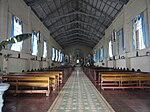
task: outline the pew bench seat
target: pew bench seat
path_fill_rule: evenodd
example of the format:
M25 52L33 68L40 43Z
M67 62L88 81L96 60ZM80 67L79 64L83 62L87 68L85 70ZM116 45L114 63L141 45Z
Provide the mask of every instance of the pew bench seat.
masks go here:
M4 76L3 78L5 83L6 82L10 84L10 85L15 87L15 90L8 90L8 92L15 93L22 93L20 92L25 93L46 93L46 96L49 96L50 90L50 81L49 77L44 77L28 76Z

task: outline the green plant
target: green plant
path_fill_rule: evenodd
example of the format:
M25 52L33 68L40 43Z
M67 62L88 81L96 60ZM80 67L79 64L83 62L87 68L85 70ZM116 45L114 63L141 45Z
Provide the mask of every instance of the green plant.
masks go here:
M5 49L6 45L10 44L14 44L15 43L20 42L29 38L31 38L32 34L30 33L25 33L27 34L23 34L15 36L9 39L5 40L0 43L0 52L4 47Z

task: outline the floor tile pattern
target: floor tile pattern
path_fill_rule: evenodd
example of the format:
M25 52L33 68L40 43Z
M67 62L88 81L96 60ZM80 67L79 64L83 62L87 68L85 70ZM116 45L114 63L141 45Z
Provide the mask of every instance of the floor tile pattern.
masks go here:
M87 77L80 69L81 68L76 68L76 69L72 74L68 80L60 93L58 97L55 101L51 107L48 112L114 112L114 111L111 107L107 102L97 90L95 87Z

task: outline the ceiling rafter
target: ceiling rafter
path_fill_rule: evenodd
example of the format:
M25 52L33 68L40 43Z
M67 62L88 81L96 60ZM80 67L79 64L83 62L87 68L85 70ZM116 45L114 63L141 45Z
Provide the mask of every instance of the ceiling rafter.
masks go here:
M50 35L63 47L65 47L71 45L75 43L81 44L85 46L90 46L91 48L95 46L101 39L105 33L106 28L109 26L119 12L123 7L123 5L127 3L130 0L24 0L27 5L31 7L31 8L43 23L49 30L50 31Z
M49 0L32 0L32 1L27 3L29 7L30 6L39 5L39 4L47 2Z
M93 40L98 41L102 38L94 36L92 34L91 35L88 34L83 31L83 33L80 32L78 32L79 30L72 30L76 32L72 33L72 35L76 33L83 34L83 35L86 35L87 38L89 38L89 37L92 38ZM62 38L64 36L63 34L57 36L57 37L54 38L56 39L57 42L57 39L59 39ZM67 34L64 35L67 36L70 35L71 33ZM81 30L80 30L81 31Z
M78 30L79 32L81 31L85 33L89 33L89 35L88 36L90 36L90 37L95 37L96 40L99 41L101 39L102 35L100 35L94 32L90 32L90 30L86 28L83 27L77 28L76 27L72 27L72 28L66 29L64 31L62 31L61 32L59 31L59 33L57 32L58 35L55 35L55 38L62 35L63 34L68 32L70 32L74 30L75 31L75 30ZM90 35L90 34L92 34ZM91 36L92 35L92 36Z
M88 5L82 2L81 1L82 5L83 6L79 9L81 10L85 10L86 12L87 13L94 16L98 16L94 13L96 13L96 10L94 11L91 10L94 8L90 7L91 8L90 11L87 7ZM110 21L112 20L108 18L106 19L106 18L105 16L105 20L103 20L101 19L103 22L108 20L109 21ZM92 30L89 32L96 32L94 31L96 30ZM84 21L86 21L86 17L84 17ZM88 28L90 30L91 28L87 26L87 30ZM107 27L102 29L105 29L109 26L105 25ZM90 18L88 18L88 21L90 21ZM99 30L97 31L96 31L99 35L98 31L99 33ZM83 27L85 26L83 25L82 25ZM103 16L99 16L101 17ZM104 15L103 17L104 19ZM101 26L100 24L99 26ZM83 5L84 4L86 5ZM103 35L102 34L102 36L103 36Z
M70 29L60 33L59 34L55 36L55 39L60 36L62 36L65 32L65 34L68 33L72 33L74 31L81 31L85 33L89 33L95 36L94 38L98 41L100 40L101 36L100 36L95 33L89 32L88 30L79 28L72 28ZM89 36L90 36L90 35L89 34Z
M69 12L69 6L71 5L67 4L67 7L68 11L67 12ZM67 19L65 19L65 22L67 22ZM63 13L64 15L65 13L66 12ZM69 19L71 19L70 16ZM61 1L63 0L59 0ZM62 8L63 10L63 7ZM55 20L56 22L56 19Z
M96 15L96 11L95 9L94 15ZM90 13L91 12L93 8L91 7ZM93 6L94 2L94 0L92 4ZM90 21L90 17L88 20ZM96 4L95 7L96 9ZM93 32L95 31L90 31ZM97 0L97 1L98 1L99 0Z
M64 41L61 45L65 44L63 43L72 42L79 41L80 44L80 42L85 43L90 45L94 45L96 44L89 42L91 41L85 41L84 39L80 38L76 39L78 38L75 39L71 38L71 39Z
M102 10L103 11L105 7L106 6L108 1L105 1L107 2L103 2L105 3ZM110 7L108 7L106 11L106 13L107 13ZM98 29L102 28L100 27L100 25ZM113 10L114 10L114 9L113 8ZM101 14L102 16L102 13Z
M121 4L122 5L126 3L128 1L124 0L108 0L108 1Z
M104 15L105 15L105 17L110 19L113 20L113 17L112 17L108 14L105 12L101 10L96 7L95 7L91 4L88 2L84 0L81 0L81 1L92 8L93 8L98 11Z
M57 0L52 0L56 8L57 10L58 8L55 2ZM60 13L58 9L57 12L59 15L60 17ZM61 23L63 24L62 20Z
M52 35L59 30L64 27L69 25L77 23L82 24L89 26L93 29L97 31L99 30L95 28L97 27L92 26L95 24L86 23L88 22L78 21L72 21L70 22L69 22L65 24L58 26L56 28L52 33L51 31L51 35ZM101 32L98 32L102 35L105 35ZM96 24L95 26L97 26ZM54 26L53 28L55 28Z
M54 17L56 21L54 22L50 25L47 27L50 28L54 26L54 24L55 24L64 18L70 16L78 14L80 15L84 15L93 19L94 19L101 25L105 28L108 27L102 23L99 19L103 18L101 19L105 20L103 19L108 20L99 16L95 16L90 14L88 14L84 12L75 11L77 12L73 12L62 15L58 17ZM45 21L44 19L43 23Z
M111 7L116 10L119 11L114 5L114 7L106 2L110 1L111 3L111 0L107 0L109 1L102 1L109 6L110 7ZM118 2L115 3L118 4Z
M47 20L47 18L49 18L56 12L58 11L56 10L58 10L65 6L74 0L66 0L68 1L64 3L59 7L57 7L57 9L53 10L51 13L47 14L47 16L43 18L43 20Z
M65 38L61 37L62 38L64 39L61 39L57 40L57 42L62 43L65 41L69 41L70 40L75 39L75 40L80 38L80 39L91 42L92 43L96 44L98 42L93 40L89 39L91 40L87 39L85 38L87 38L86 35L82 34L73 34L67 37L63 37Z
M63 43L62 46L63 47L65 47L76 44L81 45L87 46L91 48L92 48L96 45L91 45L88 43L86 43L81 41L75 40L77 41L72 41Z
M108 21L111 21L109 20L111 19L100 16L95 15L86 13L86 12L75 10L76 11L65 13L67 14L63 14L59 16L55 16L48 18L44 18L42 22L44 22L50 19L55 19L55 20L69 16L75 14L79 14L91 17L97 19L97 20L100 19ZM48 17L48 14L47 15Z
M58 42L63 44L65 42L71 41L75 41L79 40L85 43L91 44L94 45L97 43L94 43L88 40L88 41L83 38L75 37L76 38L71 38L67 40L62 41L64 42Z
M46 12L41 4L38 5L42 8L42 9L45 14L46 14ZM48 4L46 4L48 8L50 11L51 13L51 9ZM40 19L41 21L43 20L41 19ZM51 19L50 22L52 22ZM46 25L45 24L45 26L46 26Z
M75 40L77 41L72 41L63 43L61 46L66 47L64 46L68 45L66 46L71 45L74 43L76 43L78 45L82 45L86 46L91 47L91 48L95 46L95 45L88 43L83 42L79 40Z
M72 34L62 36L58 39L56 41L62 40L63 42L66 38L66 40L69 38L77 36L80 37L85 37L83 38L87 41L91 40L90 41L97 43L97 41L93 39L88 37L86 34L74 33ZM62 39L63 37L63 41Z

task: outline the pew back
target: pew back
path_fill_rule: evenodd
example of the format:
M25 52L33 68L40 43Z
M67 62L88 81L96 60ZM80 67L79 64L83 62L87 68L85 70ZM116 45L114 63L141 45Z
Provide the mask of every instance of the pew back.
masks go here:
M141 73L137 73L131 72L133 73L129 72L131 73L123 72L102 72L98 74L100 75L99 76L101 84L100 84L102 89L109 88L114 88L112 89L117 88L150 88L150 74Z
M24 93L28 92L33 93L37 93L41 92L44 93L42 92L46 93L46 96L49 96L50 90L50 82L49 77L44 77L28 76L5 76L2 78L6 80L3 80L11 85L14 85L15 87L15 91L11 90L13 91L10 90L10 92L17 93L22 93L20 92ZM26 89L21 90L21 86L22 87L25 86L32 87L32 89L24 90ZM35 87L45 87L48 89L44 90L46 89L42 90L44 89L38 90L40 89L35 90Z

